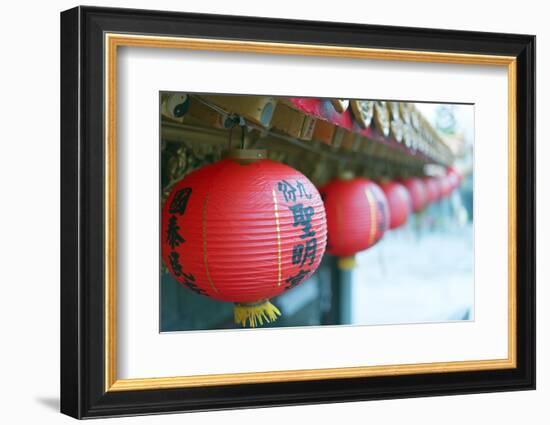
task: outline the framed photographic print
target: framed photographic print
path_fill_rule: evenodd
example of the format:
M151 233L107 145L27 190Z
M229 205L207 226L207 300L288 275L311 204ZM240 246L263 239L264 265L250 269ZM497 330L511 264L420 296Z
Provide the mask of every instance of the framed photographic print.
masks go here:
M530 389L535 388L535 88L535 36L86 7L78 7L61 13L61 192L62 196L61 361L61 412L79 418Z

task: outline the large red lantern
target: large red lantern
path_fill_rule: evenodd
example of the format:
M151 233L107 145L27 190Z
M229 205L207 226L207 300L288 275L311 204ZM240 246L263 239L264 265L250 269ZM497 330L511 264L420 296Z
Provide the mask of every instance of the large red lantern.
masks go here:
M394 181L388 181L380 183L380 185L386 197L389 209L389 229L394 229L405 224L410 213L411 213L412 205L411 199L408 190L401 184Z
M427 203L431 203L435 202L439 200L441 196L441 190L439 182L433 177L424 177L423 181L425 185L427 197Z
M389 213L387 201L383 191L376 183L364 178L352 178L350 179L336 179L330 182L320 189L321 195L324 201L327 218L328 235L327 252L333 255L340 257L338 263L340 268L347 269L354 267L355 263L354 254L373 246L383 235L389 226Z
M413 212L418 212L422 210L426 205L428 200L428 194L424 183L421 179L416 177L412 177L404 180L403 184L409 192L411 199Z
M286 165L265 159L247 163L233 159L226 159L201 168L186 176L174 186L164 205L162 213L162 257L169 271L180 284L198 293L218 300L235 303L235 322L252 327L273 321L282 313L268 300L308 279L317 268L325 251L327 231L324 206L320 196L313 184L301 173Z

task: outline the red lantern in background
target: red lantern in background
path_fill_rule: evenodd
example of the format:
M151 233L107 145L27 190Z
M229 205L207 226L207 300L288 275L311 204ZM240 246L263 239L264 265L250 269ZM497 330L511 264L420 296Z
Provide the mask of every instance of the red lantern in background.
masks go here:
M441 195L440 185L437 180L433 177L425 177L423 180L426 188L427 198L427 203L432 203L437 201L440 199Z
M403 181L403 184L409 192L411 198L412 204L412 208L413 212L418 212L422 210L426 205L428 200L428 194L424 183L421 179L416 177L412 177L407 179Z
M451 193L453 189L452 184L447 175L442 176L438 177L438 180L440 187L441 198L445 198L449 196Z
M394 229L403 225L406 223L408 216L411 212L412 208L412 202L408 191L402 184L394 181L380 183L380 185L387 199L389 210L389 229Z
M452 190L457 189L460 185L462 178L462 176L460 172L456 169L450 166L447 170L447 176L450 182L450 184L452 188Z
M162 257L172 276L182 285L200 294L219 300L235 303L235 321L245 326L248 321L251 327L276 320L280 312L268 299L296 286L311 276L318 266L325 251L327 230L324 206L316 188L303 174L286 165L269 160L262 160L246 163L232 159L226 159L191 172L175 185L165 203L162 213Z
M372 246L382 237L389 225L389 212L387 200L381 188L376 183L360 177L349 179L336 179L330 182L320 189L325 205L327 220L328 235L327 252L340 257L338 262L340 267L344 269L352 268L355 264L354 254Z

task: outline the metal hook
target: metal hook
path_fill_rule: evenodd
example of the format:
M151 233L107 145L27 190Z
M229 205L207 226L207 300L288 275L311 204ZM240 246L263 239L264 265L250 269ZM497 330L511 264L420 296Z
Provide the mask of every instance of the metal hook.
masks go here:
M231 150L232 146L232 140L233 130L236 125L241 126L241 149L244 149L245 142L246 126L246 122L243 117L234 114L227 116L227 117L224 123L224 126L229 129L228 150Z

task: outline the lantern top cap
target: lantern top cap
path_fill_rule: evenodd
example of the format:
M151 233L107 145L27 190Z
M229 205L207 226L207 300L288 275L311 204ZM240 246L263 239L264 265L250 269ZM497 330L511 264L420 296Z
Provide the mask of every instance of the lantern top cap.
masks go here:
M252 163L259 160L267 158L267 150L261 149L236 149L229 151L227 157L232 159L239 163L239 164L244 165Z
M352 180L355 176L353 172L349 170L346 170L339 173L338 178L341 180Z

